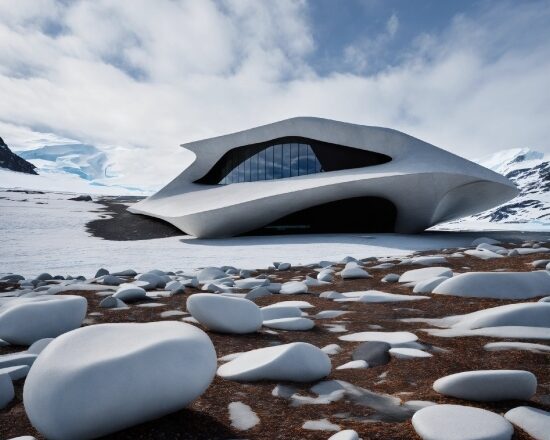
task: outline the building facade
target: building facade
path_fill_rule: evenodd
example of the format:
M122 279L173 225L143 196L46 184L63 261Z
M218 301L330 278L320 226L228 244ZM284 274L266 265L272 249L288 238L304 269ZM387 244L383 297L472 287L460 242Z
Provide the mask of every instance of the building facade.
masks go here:
M311 117L297 117L235 133L181 145L195 154L193 162L177 177L157 193L129 208L131 212L156 217L171 223L186 233L199 237L224 237L247 233L399 232L404 233L418 232L438 223L485 210L513 198L518 192L515 186L506 178L474 163L410 136L392 129L364 126Z

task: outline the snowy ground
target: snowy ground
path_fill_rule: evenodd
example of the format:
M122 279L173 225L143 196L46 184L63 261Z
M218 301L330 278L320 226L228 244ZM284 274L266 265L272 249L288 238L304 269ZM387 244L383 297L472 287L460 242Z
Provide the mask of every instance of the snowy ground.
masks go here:
M50 271L55 273L91 276L101 265L113 270L132 268L139 271L156 267L175 270L214 265L230 264L246 268L265 268L274 261L287 261L293 264L316 262L323 259L338 260L348 255L358 258L405 255L417 250L425 250L469 245L476 234L446 233L433 233L421 235L379 234L368 235L352 234L283 236L271 237L243 237L227 239L203 240L186 236L149 240L114 242L90 236L85 230L85 224L101 215L98 205L92 202L79 202L67 200L75 194L60 193L30 194L0 189L0 274L12 272L34 277L41 271Z

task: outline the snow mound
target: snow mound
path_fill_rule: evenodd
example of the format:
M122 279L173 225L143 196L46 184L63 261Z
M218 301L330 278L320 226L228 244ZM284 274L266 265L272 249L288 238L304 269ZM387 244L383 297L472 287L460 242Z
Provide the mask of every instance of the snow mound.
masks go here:
M251 408L251 407L239 401L233 402L228 405L229 415L231 422L231 426L238 430L247 430L253 427L258 424L260 420L255 412Z
M429 278L440 277L442 276L447 277L452 277L453 273L451 269L444 267L429 267L425 268L417 269L407 271L399 277L399 282L403 283L408 282L419 282Z
M488 351L522 350L538 353L550 352L550 346L542 344L529 343L519 342L494 342L485 344L484 349Z
M418 435L425 440L510 440L513 434L513 427L508 421L498 414L478 408L457 405L443 404L425 407L414 414L412 421L413 426Z
M238 334L251 333L257 331L262 325L263 317L259 307L251 301L243 298L233 297L207 293L205 294L193 294L187 300L187 309L193 317L206 327L214 331L225 333L234 333Z
M219 367L217 374L224 379L243 381L272 380L278 380L298 382L309 382L318 380L330 374L331 368L331 362L327 354L320 349L310 344L302 342L296 342L277 346L258 349L244 353L237 358Z
M96 438L171 413L184 407L203 393L214 377L217 362L213 344L204 332L191 325L175 322L156 322L152 323L99 324L79 329L56 338L41 354L31 369L25 383L23 397L26 412L31 422L45 437L63 440Z
M550 272L546 271L536 271L534 272L472 272L458 275L443 282L436 287L433 291L434 294L438 294L468 297L504 299L527 299L545 295L550 293Z
M290 307L265 307L261 308L262 317L264 321L274 320L277 319L286 318L301 317L302 312L298 307L294 307L288 306Z
M375 303L382 303L397 302L430 299L430 297L424 296L394 294L373 290L366 291L348 292L342 293L340 297L334 299L335 302L352 302Z
M537 379L531 372L520 370L477 370L458 373L443 377L435 381L432 388L437 392L444 395L468 400L479 401L522 400L528 400L536 393L537 383Z
M414 348L399 347L389 349L389 353L393 356L398 359L406 359L423 358L427 358L432 357L432 354L426 352L422 350Z
M282 285L279 293L282 294L300 294L307 293L308 289L308 287L304 282L296 281L290 281L283 284Z
M354 430L347 429L349 430L344 430L337 433L331 436L328 440L359 440L359 436L357 432Z
M42 295L37 297L17 298L11 298L4 302L0 302L0 338L14 345L29 345L40 339L51 337L56 337L64 333L79 327L86 315L87 307L87 301L84 297L69 295Z

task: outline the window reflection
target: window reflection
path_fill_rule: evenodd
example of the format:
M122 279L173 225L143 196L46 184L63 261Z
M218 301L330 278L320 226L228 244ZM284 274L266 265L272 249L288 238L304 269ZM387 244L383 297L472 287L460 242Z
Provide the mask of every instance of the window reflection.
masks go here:
M322 172L322 167L311 146L307 144L290 143L288 144L279 144L271 146L256 153L248 158L236 152L229 157L223 169L224 176L219 182L219 184L227 184L265 180L270 180L304 175Z

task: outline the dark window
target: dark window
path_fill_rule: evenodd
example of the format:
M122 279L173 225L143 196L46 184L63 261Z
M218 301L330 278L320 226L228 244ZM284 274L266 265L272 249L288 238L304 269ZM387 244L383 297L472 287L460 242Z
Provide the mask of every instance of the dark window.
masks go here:
M261 143L235 148L227 152L204 177L195 182L206 184L229 184L243 182L278 179L339 170L358 168L382 164L392 160L389 156L379 153L298 137L288 137Z

